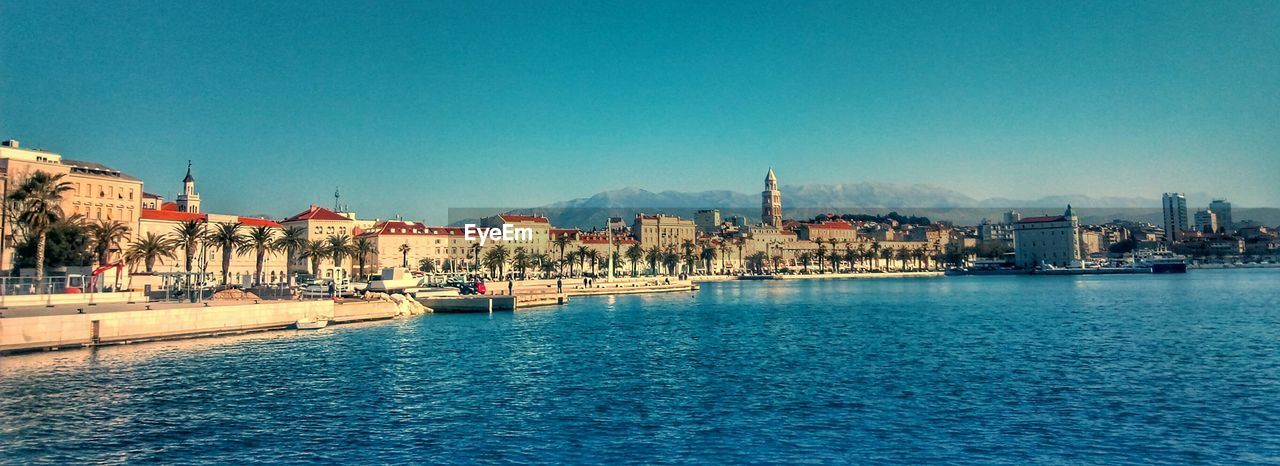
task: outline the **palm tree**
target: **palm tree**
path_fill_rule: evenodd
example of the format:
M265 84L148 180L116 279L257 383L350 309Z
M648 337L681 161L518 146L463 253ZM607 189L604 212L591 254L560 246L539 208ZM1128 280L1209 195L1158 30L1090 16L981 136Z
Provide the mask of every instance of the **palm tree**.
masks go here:
M375 255L379 253L376 245L370 237L366 236L360 236L355 239L351 247L352 254L356 260L359 268L358 274L364 279L365 273L365 266L370 255ZM402 260L402 267L408 268L407 256L408 248L408 244L402 244L400 250L404 256Z
M577 254L575 256L579 263L579 267L585 275L586 269L586 262L590 257L590 253L591 249L584 245L577 247L575 253ZM572 268L571 271L572 274Z
M306 230L301 227L291 226L283 229L276 239L274 247L278 250L286 252L286 257L287 263L286 270L299 259L298 252L306 245Z
M632 276L637 276L637 263L644 257L644 249L638 244L633 244L626 250L625 254L627 258L631 263L632 272Z
M230 285L229 280L229 268L232 257L236 250L242 247L246 241L246 237L239 231L242 226L238 221L231 223L215 223L213 229L209 234L207 239L209 243L220 248L222 261L222 284L226 286Z
M399 246L398 250L402 255L402 267L408 268L408 264L407 257L408 253L411 251L411 247L406 242Z
M728 253L730 249L730 246L727 240L722 242L718 245L718 249L720 253L719 256L721 260L721 273L725 273L727 267L726 262L728 258Z
M565 251L569 244L571 244L572 240L567 234L563 234L556 237L553 242L555 246L559 248L560 254L559 260L563 265L565 257Z
M311 264L312 276L319 277L319 270L323 260L328 257L330 253L327 242L320 240L312 240L304 243L299 251L302 258L310 259Z
M198 245L202 244L206 235L206 226L202 221L196 220L191 220L178 225L174 228L175 240L176 244L181 246L184 250L185 266L185 272L189 274L192 270L193 260L196 252L195 250Z
M263 271L265 258L267 253L276 251L275 231L273 228L263 225L251 228L247 234L243 235L243 242L238 246L237 251L240 254L247 254L251 252L255 255L255 274L254 276L255 286L262 286L263 282Z
M485 253L484 258L485 265L491 269L497 269L497 276L502 277L505 273L505 268L506 262L509 256L509 252L505 245L498 244Z
M880 256L881 245L877 242L873 242L869 250L870 254L869 258L872 260L872 269L879 269L879 265L878 260Z
M711 245L703 246L700 256L704 262L708 274L713 273L713 263L717 256L717 248ZM724 247L724 243L721 243L720 247Z
M554 270L553 261L548 254L541 252L536 252L531 255L530 261L537 272L548 273Z
M480 266L480 254L482 247L479 243L472 243L469 248L475 269L478 273Z
M890 248L885 248L880 251L880 258L885 261L885 270L889 270L890 266L892 265L891 262L894 256L894 249Z
M164 235L157 235L153 232L149 232L144 236L130 243L124 254L125 261L131 264L143 262L147 274L152 273L156 261L160 260L162 264L164 258L175 259L174 251L176 244Z
M43 281L47 234L52 226L65 216L60 204L63 199L63 193L73 190L70 183L63 180L64 174L51 175L42 171L37 171L28 178L7 198L18 206L17 222L36 239L36 270L34 283L38 285Z
M828 258L832 266L832 273L839 273L839 266L843 256L840 252L837 251L833 248L830 252Z
M803 265L806 272L807 272L809 266L812 261L813 253L809 252L810 251L805 251L799 255L798 259Z
M423 258L418 261L419 270L423 272L430 273L434 273L436 269L436 263L431 259L427 258Z
M518 270L519 274L522 279L526 279L526 270L529 268L531 260L531 256L524 247L515 247L512 252L512 265L513 269Z
M819 273L822 273L824 270L823 264L826 256L827 250L825 244L825 240L821 238L813 240L817 245L816 254L814 255L817 260Z
M645 258L649 265L651 271L655 276L658 270L657 268L659 263L663 258L663 252L657 245L653 246L645 252Z
M120 243L128 238L131 229L120 221L109 220L90 224L86 229L89 237L91 248L94 252L99 265L105 265L109 262L111 249L119 249Z
M590 262L592 267L592 275L594 276L598 275L597 272L597 266L602 258L602 254L599 250L591 249L587 254L587 258Z
M675 275L675 269L678 265L681 257L676 253L674 245L668 245L667 249L663 253L663 263L667 270L667 275Z
M350 236L346 234L339 234L337 235L330 235L327 239L327 245L328 251L332 258L335 267L342 267L342 259L353 256L356 252Z

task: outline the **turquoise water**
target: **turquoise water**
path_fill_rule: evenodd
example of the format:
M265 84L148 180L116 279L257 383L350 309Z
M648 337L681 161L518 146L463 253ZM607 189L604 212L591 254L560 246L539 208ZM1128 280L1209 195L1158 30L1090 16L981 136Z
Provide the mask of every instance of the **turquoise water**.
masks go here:
M309 333L287 332L0 357L0 462L209 463L232 462L604 462L1121 463L1280 463L1280 269L1098 277L967 277L706 284L700 293L574 299L569 306L490 315L435 315L389 323L342 326Z

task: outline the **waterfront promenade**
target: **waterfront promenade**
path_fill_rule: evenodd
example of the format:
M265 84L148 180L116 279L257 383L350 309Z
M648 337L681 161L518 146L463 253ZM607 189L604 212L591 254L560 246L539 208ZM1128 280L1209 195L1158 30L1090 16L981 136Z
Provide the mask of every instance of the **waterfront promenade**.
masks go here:
M197 337L290 328L297 320L321 318L336 324L359 321L389 319L401 314L395 303L387 301L277 300L273 301L227 300L204 303L166 303L106 304L97 306L69 305L12 308L4 310L0 322L0 353L126 343L166 339Z

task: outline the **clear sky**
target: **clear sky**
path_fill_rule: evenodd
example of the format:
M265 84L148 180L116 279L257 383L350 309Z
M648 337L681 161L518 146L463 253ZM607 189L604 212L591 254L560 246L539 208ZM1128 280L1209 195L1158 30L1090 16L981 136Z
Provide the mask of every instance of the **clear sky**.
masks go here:
M1206 192L1244 206L1280 206L1280 1L1034 2L748 2L460 1L440 2L122 2L0 1L0 137L120 168L145 180L147 190L173 197L190 158L209 212L291 214L313 202L329 205L335 185L362 216L444 220L445 207L538 205L633 185L647 189L759 191L765 169L775 166L783 184L873 181L938 185L978 197L1033 198L1054 193L1158 197L1162 191Z

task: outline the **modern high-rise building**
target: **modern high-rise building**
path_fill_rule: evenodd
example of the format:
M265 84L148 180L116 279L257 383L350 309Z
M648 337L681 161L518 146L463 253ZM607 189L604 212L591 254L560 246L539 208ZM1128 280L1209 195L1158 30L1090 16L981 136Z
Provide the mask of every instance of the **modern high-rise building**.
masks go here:
M1165 193L1162 200L1165 237L1166 243L1171 244L1181 239L1183 232L1188 229L1188 217L1186 205L1186 199L1184 193Z
M1224 199L1215 199L1209 204L1209 209L1216 214L1218 227L1228 230L1229 232L1234 229L1232 218L1231 203Z
M1208 233L1214 233L1218 231L1219 227L1219 222L1216 213L1211 209L1199 210L1194 214L1195 226L1197 231Z
M778 189L777 180L773 170L770 168L765 181L765 189L762 193L762 221L763 225L777 228L782 225L782 217L781 194Z

